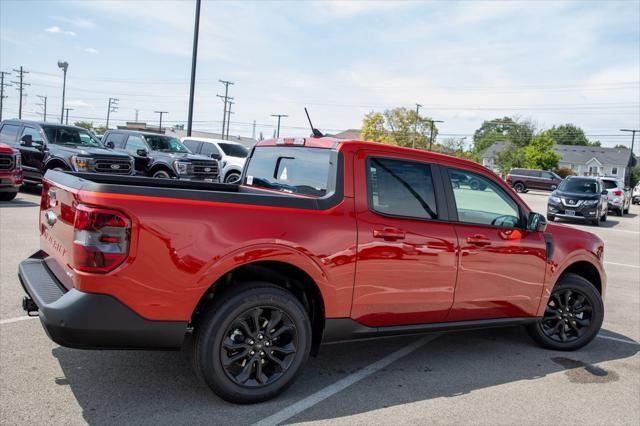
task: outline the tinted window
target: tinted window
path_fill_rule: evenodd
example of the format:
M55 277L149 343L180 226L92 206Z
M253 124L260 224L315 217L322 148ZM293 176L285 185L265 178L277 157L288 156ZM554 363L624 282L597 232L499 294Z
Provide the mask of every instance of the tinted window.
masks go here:
M248 150L244 146L236 144L223 143L219 143L220 148L223 150L226 155L231 156L244 158L248 156Z
M332 151L325 149L294 147L257 147L250 160L244 183L253 186L277 190L288 193L300 194L320 197L328 194L329 172L335 165L332 159Z
M429 165L417 162L393 159L371 158L368 162L368 192L370 207L377 212L390 215L426 219L437 219L437 212L431 171Z
M114 144L114 148L121 149L124 147L124 142L126 138L126 134L116 133L109 133L103 141L106 145L107 142L111 142Z
M15 144L17 139L17 135L20 129L20 125L4 124L0 130L0 142L6 143Z
M550 179L554 178L554 174L553 174L550 172L541 172L541 175L543 178Z
M151 148L151 149L155 151L171 152L190 153L189 149L184 145L177 139L172 137L157 135L145 135L144 138Z
M210 143L203 143L202 149L201 154L202 152L202 155L210 156L212 154L216 154L220 155L221 154L215 145Z
M79 146L102 147L102 143L86 130L67 127L44 126L43 128L50 143L62 145Z
M126 145L126 151L132 154L137 155L137 151L141 149L148 150L141 136L135 135L129 135Z
M609 189L614 189L618 187L616 181L608 180L602 180L602 185L603 183L604 188Z
M198 150L199 146L202 142L191 140L184 140L183 143L190 151L194 153L198 153Z
M37 144L41 145L44 144L43 139L40 132L37 129L29 127L25 127L22 132L22 133L20 137L21 142L25 137L26 136L30 136L31 138L32 144Z
M449 176L452 183L458 218L459 222L506 227L516 227L519 222L519 210L517 204L498 184L483 176L463 170L449 169Z
M561 182L558 188L561 191L579 193L594 194L599 192L598 184L596 180L592 179L570 178L572 179L566 179Z

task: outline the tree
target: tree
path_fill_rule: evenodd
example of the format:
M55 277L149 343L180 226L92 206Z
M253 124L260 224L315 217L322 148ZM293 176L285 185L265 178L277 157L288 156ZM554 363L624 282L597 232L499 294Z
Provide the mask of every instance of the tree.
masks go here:
M525 157L523 149L513 149L507 148L497 152L494 156L494 162L498 167L502 175L503 174L507 174L511 169L516 168L525 167Z
M94 129L93 122L85 121L78 121L74 122L74 124L75 126L83 128L88 130L92 130Z
M561 156L553 150L554 140L547 134L543 132L535 136L529 145L522 149L524 156L524 160L526 168L548 170L555 169L557 166Z
M616 144L614 147L614 148L619 149L628 149L630 148L623 144Z
M473 141L473 151L478 155L498 141L509 142L518 148L527 146L531 141L536 128L535 124L529 120L520 120L509 117L505 117L488 121L484 121L480 127L474 132Z
M581 128L569 123L568 124L558 125L546 130L543 133L547 134L556 144L567 145L592 146L600 146L600 141L589 141L584 132Z
M565 178L568 176L574 176L577 174L570 168L565 166L557 169L555 171L560 177L564 179Z
M433 138L434 142L438 132L437 127L433 127L433 135L431 135L431 118L420 116L416 111L402 107L384 111L384 113L374 112L367 114L363 120L361 132L363 139L388 144L396 145L404 147L414 147L422 149L428 149L430 139Z

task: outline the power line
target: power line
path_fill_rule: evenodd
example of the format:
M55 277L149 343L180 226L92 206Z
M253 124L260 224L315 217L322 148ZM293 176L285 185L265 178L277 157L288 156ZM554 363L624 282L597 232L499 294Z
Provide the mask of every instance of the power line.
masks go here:
M4 87L8 87L12 85L4 82L4 79L5 75L11 75L11 73L2 71L0 71L0 121L2 121L3 102L6 97L7 99L7 97L4 93Z
M10 83L18 84L17 90L19 91L19 107L18 118L20 119L22 118L22 114L23 94L24 86L29 86L30 84L24 82L24 74L26 74L29 72L24 70L21 65L19 69L13 69L13 71L19 73L19 81L13 81Z

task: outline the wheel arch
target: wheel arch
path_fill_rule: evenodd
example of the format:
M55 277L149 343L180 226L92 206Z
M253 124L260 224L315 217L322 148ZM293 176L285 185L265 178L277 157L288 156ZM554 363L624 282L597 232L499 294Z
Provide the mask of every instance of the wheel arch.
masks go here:
M149 170L148 174L151 175L156 172L162 170L169 172L170 175L175 175L174 171L171 168L168 164L164 163L157 163L152 166Z
M69 164L65 161L59 158L53 158L49 159L44 166L44 171L52 169L58 167L62 167L69 170L73 170L72 169Z
M592 263L585 260L579 260L568 265L560 274L556 282L557 283L561 279L567 274L571 273L575 274L584 278L595 287L602 297L602 278L599 271Z
M317 354L323 336L325 321L325 305L321 290L316 282L307 271L294 264L279 260L261 260L237 266L221 275L204 293L196 305L191 318L191 326L197 327L202 316L214 299L227 292L240 282L255 281L265 281L282 288L293 294L303 305L310 317L312 332L312 354Z

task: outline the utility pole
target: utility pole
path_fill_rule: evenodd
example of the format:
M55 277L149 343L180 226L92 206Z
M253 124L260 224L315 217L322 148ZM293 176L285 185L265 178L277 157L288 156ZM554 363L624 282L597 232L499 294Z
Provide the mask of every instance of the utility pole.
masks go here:
M69 111L73 110L73 108L65 108L66 114L65 124L68 124L69 115Z
M415 150L415 145L417 137L417 127L419 119L419 109L423 106L420 104L416 103L416 121L414 127L414 136L412 146Z
M434 141L434 123L442 123L445 121L439 120L429 120L430 122L430 132L429 151L433 150L432 149L432 145Z
M231 106L235 103L231 101L228 102L229 106L228 109L228 113L226 133L226 140L229 140L230 119L232 114L231 107Z
M256 120L253 120L252 138L253 139L255 140L256 134Z
M636 129L620 129L620 131L627 132L631 132L632 134L632 138L631 149L632 155L634 150L635 134L639 132L640 132L640 130Z
M20 95L19 104L19 113L18 118L21 119L22 111L23 98L23 94L24 86L28 86L31 84L24 83L24 74L27 74L28 72L23 70L23 69L22 65L19 70L15 69L13 69L13 71L19 73L19 81L12 81L11 83L17 84L18 85L17 90L18 90Z
M288 115L282 114L273 114L270 116L279 118L278 119L278 121L276 133L276 138L280 138L279 137L281 118L285 118L289 116Z
M159 130L162 134L162 119L163 115L169 113L166 111L155 111L153 112L159 114Z
M62 124L63 120L65 105L66 80L66 77L69 64L65 61L58 61L57 65L58 65L59 68L63 70L63 80L62 101L62 106L61 111L60 124Z
M196 74L197 54L199 31L201 0L196 0L193 46L192 55L191 77L190 84L189 106L188 113L187 132L187 136L191 136L192 132L193 107L194 99L194 94Z
M4 99L8 97L4 95L4 87L8 87L12 85L4 82L4 79L5 75L10 75L10 73L2 71L0 71L0 121L2 120L3 102Z
M139 113L139 109L135 109L135 122L138 122Z
M42 107L43 107L44 112L43 115L43 122L44 120L46 123L47 118L47 96L45 96L37 95L37 97L41 99L44 102L41 104L37 104Z
M110 112L115 112L117 111L119 107L118 102L119 104L119 99L115 98L109 98L108 104L108 108L106 124L106 128L108 131L109 127Z
M225 92L224 96L218 94L217 97L221 98L224 102L223 118L222 125L222 137L224 140L225 130L225 123L227 115L227 102L234 99L228 96L228 91L229 85L233 85L234 83L230 81L219 80L219 82L220 82L225 85Z

